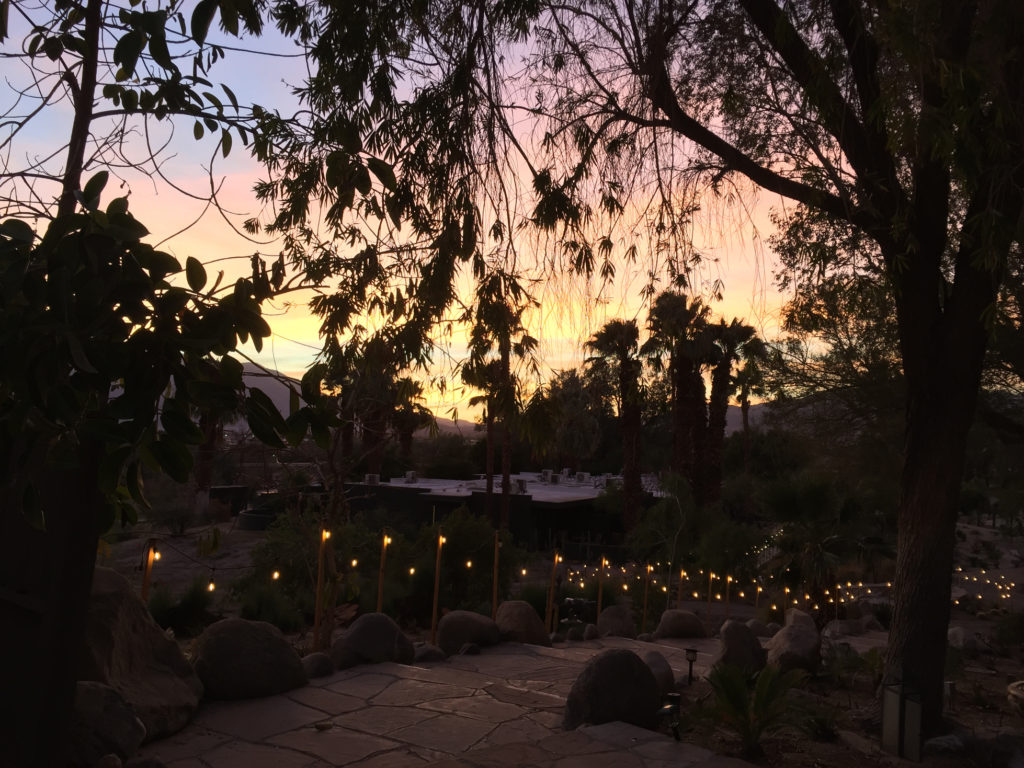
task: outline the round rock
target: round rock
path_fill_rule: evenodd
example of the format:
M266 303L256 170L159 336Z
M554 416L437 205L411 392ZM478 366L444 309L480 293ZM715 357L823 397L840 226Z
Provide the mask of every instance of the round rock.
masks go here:
M415 654L412 642L404 634L394 620L382 613L369 613L361 616L350 626L346 633L335 641L331 649L331 658L337 668L344 669L363 663L395 662L402 664L411 664Z
M678 609L669 609L664 612L654 633L654 639L669 638L704 638L707 634L703 624L696 614L690 611Z
M437 629L438 646L449 656L457 655L466 643L474 643L481 647L496 645L500 640L500 631L496 622L488 616L464 610L455 610L440 618Z
M637 632L630 607L623 605L615 605L604 609L598 619L597 628L600 636L624 637L635 640Z
M206 628L197 640L193 649L193 665L204 685L208 698L227 700L257 698L285 692L307 684L307 678L299 657L280 631L269 623L228 617Z
M537 645L550 646L550 640L542 619L528 602L519 600L510 600L500 604L497 611L495 620L502 637L518 642Z
M572 730L583 724L598 724L621 721L646 728L655 728L660 701L658 683L647 664L631 651L623 649L608 649L591 658L575 681L567 697L563 724L564 730Z

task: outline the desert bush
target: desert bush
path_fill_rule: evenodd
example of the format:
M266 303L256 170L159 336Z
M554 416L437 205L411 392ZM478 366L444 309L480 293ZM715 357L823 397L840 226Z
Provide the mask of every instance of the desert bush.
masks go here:
M749 758L757 758L763 755L761 741L766 736L797 725L799 709L793 706L791 691L802 683L806 675L802 670L791 670L784 673L774 666L768 666L752 676L734 665L720 664L713 668L707 678L712 690L712 697L705 707L704 715L733 733L739 738L743 755Z
M283 632L293 632L303 628L305 621L302 611L284 595L278 583L273 580L269 582L251 576L235 584L234 592L239 602L241 618L267 622L277 627Z
M194 580L180 597L176 598L168 588L161 585L155 587L148 603L149 612L155 621L165 629L171 629L178 637L192 637L200 634L205 627L217 618L211 611L214 596L208 589L209 582L201 577Z
M1006 649L1019 648L1024 647L1024 612L1017 612L1008 614L998 619L994 627L993 638L996 644Z

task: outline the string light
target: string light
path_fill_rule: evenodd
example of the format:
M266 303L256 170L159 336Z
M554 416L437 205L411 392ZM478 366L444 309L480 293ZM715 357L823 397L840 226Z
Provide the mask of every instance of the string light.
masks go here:
M409 575L414 575L415 573L415 567L410 567L409 570Z
M279 580L280 576L280 572L276 570L274 570L271 576L272 580Z
M351 562L351 566L352 568L356 568L358 564L358 560L356 559L352 559Z

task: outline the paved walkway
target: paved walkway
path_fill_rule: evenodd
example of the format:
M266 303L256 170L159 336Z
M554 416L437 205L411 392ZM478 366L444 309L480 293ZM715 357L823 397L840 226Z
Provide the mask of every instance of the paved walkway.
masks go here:
M498 766L580 768L750 768L740 760L718 756L702 748L623 723L587 726L568 733L560 729L566 695L582 667L591 656L605 648L661 651L679 678L688 672L683 647L699 649L694 675L703 675L718 646L718 640L668 640L645 644L616 637L549 648L509 643L486 649L479 656L460 656L432 665L408 666L390 663L361 666L312 681L308 686L278 696L240 702L206 702L191 723L175 736L145 746L141 753L162 759L169 768L406 768L490 768Z

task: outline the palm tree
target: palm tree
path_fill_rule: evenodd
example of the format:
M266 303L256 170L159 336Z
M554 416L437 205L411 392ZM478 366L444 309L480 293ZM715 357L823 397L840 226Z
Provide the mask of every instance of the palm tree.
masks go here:
M711 377L711 392L708 405L708 426L705 450L705 463L699 496L704 503L712 503L720 498L722 478L722 459L729 401L737 386L732 373L734 364L739 360L747 344L753 343L756 338L754 328L735 318L728 325L723 319L708 329L715 341L718 353Z
M500 419L502 455L502 491L499 522L500 529L508 529L510 512L511 430L518 408L516 380L512 372L512 357L530 360L532 367L537 368L532 356L538 342L527 333L522 321L525 311L537 304L522 286L516 276L499 270L479 276L475 305L471 313L473 323L470 333L470 357L472 365L482 365L485 358L497 348L498 358L498 373L495 385L493 405Z
M483 418L485 429L485 471L486 475L485 498L485 515L499 526L501 521L495 519L493 505L493 488L495 445L494 437L497 408L496 400L500 382L500 363L497 359L484 362L471 360L462 369L461 377L465 384L483 392L483 394L470 398L469 405L473 407L480 405L484 406Z
M407 466L411 464L413 435L416 431L427 427L436 426L436 422L432 413L423 403L423 385L408 376L398 378L396 389L396 402L391 417L391 423L398 441L401 458Z
M702 457L707 418L702 370L713 347L706 333L708 309L699 298L691 298L679 291L665 291L656 297L649 313L648 324L650 336L642 351L654 365L661 365L662 356L667 354L671 397L672 466L674 472L688 481L695 493L699 484L699 467Z
M737 390L737 398L741 409L742 419L742 430L744 465L744 473L749 475L750 453L750 436L749 413L752 397L765 394L764 376L760 365L767 357L767 346L758 337L754 337L743 348L744 363L737 373L735 381Z
M624 520L626 529L630 530L638 520L641 491L639 460L639 446L642 401L641 384L642 363L639 357L639 328L634 320L615 320L608 322L587 341L585 347L594 354L587 362L591 364L613 367L617 373L618 385L619 415L622 427L623 451L623 465Z

